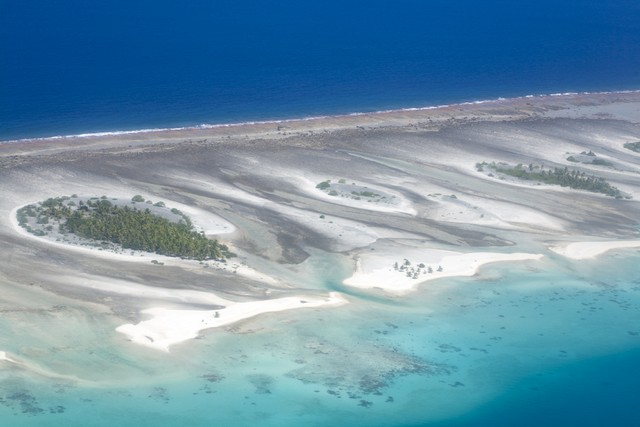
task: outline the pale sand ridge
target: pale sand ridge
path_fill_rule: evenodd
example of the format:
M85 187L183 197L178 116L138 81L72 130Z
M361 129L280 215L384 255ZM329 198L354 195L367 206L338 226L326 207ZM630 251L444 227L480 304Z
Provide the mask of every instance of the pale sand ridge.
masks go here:
M622 240L620 241L603 241L599 242L595 241L587 242L576 242L568 244L565 246L553 246L549 247L550 250L556 253L571 259L580 260L594 258L604 253L614 249L631 248L635 248L640 247L640 240Z
M20 362L18 362L11 358L6 354L8 353L4 351L0 351L0 361L5 361L16 364Z
M346 304L347 300L340 293L332 292L325 298L299 296L239 303L233 303L221 310L173 310L162 308L153 308L142 311L153 317L135 325L127 324L120 326L116 330L126 335L132 342L160 350L169 351L170 346L196 337L200 331L223 326L266 313L275 312L299 308L311 308L325 306L334 306Z
M346 285L366 289L377 288L393 294L403 294L413 291L422 283L432 280L449 277L473 276L481 266L489 263L511 261L540 260L543 254L513 253L490 253L486 252L464 253L428 249L422 250L396 251L392 254L361 255L357 260L356 272L342 283ZM402 271L397 271L393 266L395 262L402 265L403 259L420 259L433 270L430 274L423 271L417 278L410 277ZM411 268L415 268L415 261ZM437 271L441 267L443 271Z

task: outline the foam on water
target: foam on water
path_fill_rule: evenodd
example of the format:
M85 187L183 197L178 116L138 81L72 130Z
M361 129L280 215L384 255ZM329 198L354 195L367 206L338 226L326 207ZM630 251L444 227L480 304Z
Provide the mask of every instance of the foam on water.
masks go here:
M61 135L0 141L0 143L18 143L22 141L42 141L66 139L75 139L110 136L132 135L153 133L205 129L231 128L252 125L285 124L295 122L314 121L348 116L355 117L370 115L434 110L459 106L480 105L504 101L508 98L498 97L499 98L479 100L429 106L381 110L366 112L354 112L346 114L310 116L286 119L248 121L231 123L201 124L194 126L159 128L149 128L129 130L120 130ZM538 98L583 95L600 95L621 94L640 93L640 90L620 90L618 91L580 92L572 92L530 95L509 98L509 100L529 99Z

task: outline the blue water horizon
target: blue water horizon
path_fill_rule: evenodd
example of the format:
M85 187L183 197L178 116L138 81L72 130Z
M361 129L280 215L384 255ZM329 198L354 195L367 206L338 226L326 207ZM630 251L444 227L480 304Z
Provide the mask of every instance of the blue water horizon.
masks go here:
M2 4L0 16L0 54L8 59L0 69L0 140L74 134L284 119L430 106L460 102L562 92L634 90L640 88L640 5L630 0L612 4L588 0L568 2L539 1L478 3L468 0L405 1L393 6L384 1L306 2L304 6L291 1L263 2L210 2L199 0L188 3L115 2L91 5L75 0L52 4L47 2Z

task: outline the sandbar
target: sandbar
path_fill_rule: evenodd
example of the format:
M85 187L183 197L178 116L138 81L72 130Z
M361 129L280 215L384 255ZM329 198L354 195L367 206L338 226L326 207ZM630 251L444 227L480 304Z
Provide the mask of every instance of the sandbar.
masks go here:
M332 292L325 298L298 296L259 301L232 303L221 310L175 310L157 307L144 310L143 313L153 317L136 324L125 324L117 328L118 332L125 334L131 341L151 348L168 352L171 346L198 336L199 332L206 329L217 328L257 316L261 314L301 308L314 308L324 306L335 306L346 304L347 300L340 294L336 292Z
M621 240L617 241L599 241L577 242L570 243L563 246L550 246L550 250L556 253L571 259L578 260L591 259L612 250L627 248L636 248L640 247L640 240Z
M374 255L365 254L357 258L356 265L356 272L350 277L343 281L344 285L365 289L379 289L392 294L405 294L416 290L419 285L428 281L450 277L474 276L480 267L486 264L498 262L510 262L534 260L542 259L543 254L515 253L495 253L485 252L463 253L430 249L421 251L396 251L392 254L382 255L378 254ZM422 267L416 267L416 259L421 261ZM407 265L403 265L408 259L414 259ZM398 268L394 267L397 262Z

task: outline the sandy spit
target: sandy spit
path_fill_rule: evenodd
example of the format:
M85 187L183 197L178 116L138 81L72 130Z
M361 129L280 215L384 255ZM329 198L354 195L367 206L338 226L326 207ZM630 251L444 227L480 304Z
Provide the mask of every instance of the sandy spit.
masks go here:
M640 240L622 240L618 241L598 241L576 242L567 244L563 246L550 246L550 250L556 253L571 259L580 260L593 258L612 250L626 248L635 248L640 247Z
M333 292L323 298L299 296L257 301L234 303L220 310L174 310L158 307L144 310L143 313L152 316L151 319L143 321L137 324L125 324L115 330L127 336L130 341L155 349L168 352L171 346L196 337L204 329L217 328L266 313L302 308L311 308L333 306L339 306L348 302L340 293Z

